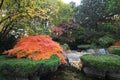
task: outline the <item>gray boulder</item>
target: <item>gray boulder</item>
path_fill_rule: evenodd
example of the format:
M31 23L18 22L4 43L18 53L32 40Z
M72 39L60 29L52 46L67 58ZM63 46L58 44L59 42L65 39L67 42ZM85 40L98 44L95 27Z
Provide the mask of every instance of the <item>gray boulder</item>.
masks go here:
M95 53L95 50L93 49L89 49L85 52L90 53Z
M108 54L110 53L103 48L100 49L96 50L96 54Z
M74 67L80 70L82 66L80 59L80 55L79 55L75 53L70 53L66 54L63 54L66 58L68 60L68 64L70 64L70 66Z

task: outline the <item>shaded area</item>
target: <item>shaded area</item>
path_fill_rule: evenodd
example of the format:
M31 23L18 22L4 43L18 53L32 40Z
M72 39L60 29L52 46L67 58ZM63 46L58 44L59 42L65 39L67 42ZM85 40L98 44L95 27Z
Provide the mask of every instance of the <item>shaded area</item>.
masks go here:
M92 79L87 77L82 73L78 70L72 67L67 67L69 66L65 67L66 66L63 67L59 67L57 71L51 74L46 75L48 76L44 76L40 79L43 80L94 80Z

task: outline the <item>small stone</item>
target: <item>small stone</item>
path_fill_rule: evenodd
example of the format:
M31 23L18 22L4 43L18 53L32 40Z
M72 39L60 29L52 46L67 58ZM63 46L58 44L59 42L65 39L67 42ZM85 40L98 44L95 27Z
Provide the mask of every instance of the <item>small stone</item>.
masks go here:
M87 53L95 53L95 50L93 49L89 49L88 48Z
M97 52L95 53L100 54L108 54L108 52L105 52L107 51L103 48L95 51Z

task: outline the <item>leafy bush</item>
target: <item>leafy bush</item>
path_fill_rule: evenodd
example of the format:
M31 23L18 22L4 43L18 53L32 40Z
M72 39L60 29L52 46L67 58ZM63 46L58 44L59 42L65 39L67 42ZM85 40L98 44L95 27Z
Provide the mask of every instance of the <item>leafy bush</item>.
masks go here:
M56 55L52 55L49 59L41 60L36 60L38 61L31 60L24 58L19 59L13 58L9 58L5 56L0 56L0 76L11 76L24 77L28 77L34 75L42 75L42 74L55 71L60 64L60 60L58 56Z
M78 48L83 49L89 49L90 47L90 45L78 45Z
M113 46L120 46L120 41L118 41L114 43Z
M58 37L63 34L64 28L58 27L53 27L52 29L53 33L52 36L57 38Z
M68 44L64 43L62 46L63 49L66 50L70 50L70 48Z
M73 22L62 22L62 23L57 26L59 27L53 27L52 32L53 30L53 34L56 34L57 32L57 35L53 35L54 38L57 38L61 41L59 42L66 43L75 41L76 31L78 27L78 24L77 24Z
M100 38L99 37L98 43L99 43L101 47L108 47L115 42L115 40L112 36L106 35L104 36Z
M120 56L111 54L103 54L105 55L101 54L85 54L87 55L83 55L81 58L83 65L84 66L86 66L92 68L97 69L97 70L102 72L103 71L119 72L120 72Z
M80 49L84 49L83 50L95 48L97 46L87 44L85 45L80 45L76 46Z
M56 42L53 41L49 36L45 35L42 35L38 36L31 36L25 37L19 40L19 41L14 47L14 48L7 51L5 53L9 55L9 56L13 56L14 58L14 56L18 58L26 57L33 60L47 59L50 58L51 55L56 54L60 57L62 63L65 63L66 62L65 59L61 53L63 52L63 50L61 46Z
M108 48L108 51L113 54L119 55L120 57L120 46L112 46Z

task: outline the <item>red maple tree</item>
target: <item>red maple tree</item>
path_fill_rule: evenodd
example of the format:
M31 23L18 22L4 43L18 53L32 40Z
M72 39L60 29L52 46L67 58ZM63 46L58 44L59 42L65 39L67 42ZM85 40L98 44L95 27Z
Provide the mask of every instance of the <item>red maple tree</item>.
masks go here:
M116 42L112 45L115 46L120 46L120 40Z
M14 56L18 58L26 57L33 60L47 59L50 58L51 55L56 54L60 57L62 63L66 63L64 56L61 54L63 51L62 47L56 42L52 40L52 38L47 35L41 35L37 36L30 36L21 38L18 42L14 47L14 48L4 52L10 56Z

